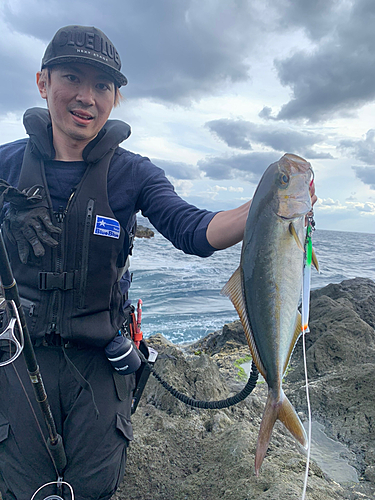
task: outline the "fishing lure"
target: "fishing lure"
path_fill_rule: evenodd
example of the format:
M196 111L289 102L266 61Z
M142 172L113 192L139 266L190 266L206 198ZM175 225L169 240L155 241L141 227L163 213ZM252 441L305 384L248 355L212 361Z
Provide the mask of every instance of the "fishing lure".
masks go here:
M311 278L312 254L313 253L312 244L312 224L309 217L307 227L305 243L305 259L303 276L302 295L302 316L301 320L302 330L303 333L308 333L309 329L308 324L309 314Z

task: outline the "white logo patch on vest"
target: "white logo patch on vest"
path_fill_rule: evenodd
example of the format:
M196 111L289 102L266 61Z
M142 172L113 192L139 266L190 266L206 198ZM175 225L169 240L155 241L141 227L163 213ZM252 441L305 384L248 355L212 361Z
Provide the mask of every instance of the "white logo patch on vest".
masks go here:
M99 235L119 239L120 235L120 223L115 219L110 218L98 215L96 215L96 220L94 229L93 233Z

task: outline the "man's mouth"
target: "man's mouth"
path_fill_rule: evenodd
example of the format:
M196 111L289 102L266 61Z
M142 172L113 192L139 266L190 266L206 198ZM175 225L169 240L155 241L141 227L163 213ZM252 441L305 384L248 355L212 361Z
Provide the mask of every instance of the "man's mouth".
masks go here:
M94 117L89 114L83 112L77 111L72 110L71 113L74 117L75 116L80 119L88 121L92 120L93 118Z

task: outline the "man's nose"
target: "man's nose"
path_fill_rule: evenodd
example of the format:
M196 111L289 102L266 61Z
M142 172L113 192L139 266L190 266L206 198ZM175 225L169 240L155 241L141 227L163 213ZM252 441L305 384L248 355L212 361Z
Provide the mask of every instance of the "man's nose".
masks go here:
M92 87L88 82L87 84L83 84L79 86L79 89L77 94L76 99L81 102L87 106L93 105L95 101L94 96L94 91Z

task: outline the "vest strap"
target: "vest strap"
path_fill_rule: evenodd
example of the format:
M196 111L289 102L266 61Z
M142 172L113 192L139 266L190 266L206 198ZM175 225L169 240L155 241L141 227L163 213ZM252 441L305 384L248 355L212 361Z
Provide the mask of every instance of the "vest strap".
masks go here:
M54 289L69 290L74 288L74 272L64 272L60 273L48 272L39 272L39 290L52 290Z

